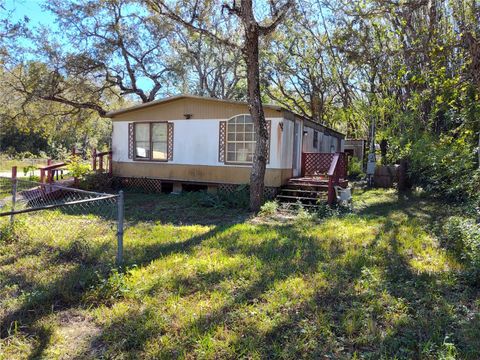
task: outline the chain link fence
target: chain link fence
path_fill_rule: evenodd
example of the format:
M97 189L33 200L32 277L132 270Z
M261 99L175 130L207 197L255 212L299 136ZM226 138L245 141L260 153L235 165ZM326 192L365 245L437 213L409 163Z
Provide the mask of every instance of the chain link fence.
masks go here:
M102 243L110 245L117 241L116 261L119 266L123 262L123 223L124 217L123 192L112 194L80 190L53 183L49 184L14 178L0 177L0 242L3 238L20 236L25 237L32 241L48 244L56 242L76 242L83 246L88 246L90 242Z

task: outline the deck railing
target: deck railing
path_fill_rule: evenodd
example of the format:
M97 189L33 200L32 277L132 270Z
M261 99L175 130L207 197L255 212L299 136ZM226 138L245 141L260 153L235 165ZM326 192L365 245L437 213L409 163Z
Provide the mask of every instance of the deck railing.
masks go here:
M106 169L108 173L111 177L112 175L112 151L98 152L97 152L95 148L94 148L92 152L92 167L93 171L97 172L102 172ZM98 160L98 170L97 167L97 158ZM104 157L106 157L106 160L104 160ZM104 170L104 166L105 164L105 168Z
M330 168L335 153L324 153L306 152L302 152L302 157L301 176L325 176Z
M48 166L42 167L40 169L40 182L43 183L47 182L48 183L53 183L53 180L56 173L58 177L58 171L62 171L64 170L60 168L64 168L67 164L64 162L57 163L55 164L51 164L51 159L49 159L47 165Z
M98 172L107 172L112 177L112 151L97 152L95 148L92 151L92 167L93 171ZM47 166L40 167L40 183L53 183L55 175L57 175L57 181L59 172L63 172L65 168L69 161L68 160L53 164L51 159L48 159ZM78 155L77 151L74 147L72 150L72 156ZM74 181L77 183L77 179L75 177Z
M302 155L302 169L301 174L305 177L324 177L328 179L328 203L331 204L335 201L335 191L334 186L339 185L342 179L346 179L347 175L347 157L345 153L318 153L304 152Z

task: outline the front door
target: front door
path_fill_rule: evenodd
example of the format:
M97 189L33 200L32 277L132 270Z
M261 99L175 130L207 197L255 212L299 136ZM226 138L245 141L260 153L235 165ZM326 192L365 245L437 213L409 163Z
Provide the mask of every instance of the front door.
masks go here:
M293 153L292 166L293 172L293 176L296 177L300 176L301 170L301 161L300 156L301 152L300 148L301 144L301 125L300 121L295 121L294 124L294 130Z

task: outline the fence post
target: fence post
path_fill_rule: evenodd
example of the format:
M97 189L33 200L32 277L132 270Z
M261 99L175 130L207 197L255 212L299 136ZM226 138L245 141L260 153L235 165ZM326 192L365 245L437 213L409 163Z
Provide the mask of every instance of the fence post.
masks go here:
M116 261L118 266L122 265L123 261L123 235L124 213L124 194L121 189L118 194L117 205L117 211L118 209L117 218L117 257Z
M17 188L17 166L13 166L12 169L12 212L15 211L16 198ZM14 214L11 214L10 221L13 225L14 219Z

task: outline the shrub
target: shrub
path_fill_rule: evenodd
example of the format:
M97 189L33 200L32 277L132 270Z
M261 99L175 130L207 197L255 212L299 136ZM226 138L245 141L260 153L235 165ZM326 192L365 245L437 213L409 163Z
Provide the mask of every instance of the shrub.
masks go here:
M37 166L33 165L29 165L24 167L23 166L23 171L25 178L28 174L28 177L30 181L34 181L34 176L35 178L34 171L37 170Z
M409 171L412 182L429 192L441 196L456 200L467 200L477 196L480 185L480 174L476 162L476 155L472 140L472 133L469 131L465 131L462 136L444 135L438 139L428 135L423 136L421 139L412 144L409 155L410 162Z
M470 274L475 283L480 283L480 225L475 222L475 220L457 216L453 216L446 221L442 228L442 240L445 246L456 253L466 264Z
M82 161L82 159L78 156L70 156L69 161L69 162L66 167L69 172L73 177L78 178L80 179L85 177L90 171L90 165Z
M298 208L297 213L295 219L296 224L300 226L306 226L313 220L314 220L315 215L312 213L307 211L302 205L303 204L297 203Z
M8 243L14 240L15 236L14 231L14 226L13 226L9 223L5 223L0 226L0 244L4 243Z
M240 208L249 208L249 185L245 184L244 185L240 185L232 192L218 192L219 197L223 203L227 205L227 207Z
M359 159L355 157L350 157L348 163L348 177L354 180L358 180L365 177L365 173L363 171L363 165L360 159Z
M106 192L112 190L112 178L108 174L104 173L87 173L79 183L79 188L84 190Z
M273 215L277 212L279 205L280 204L276 201L267 201L261 206L260 210L259 215L264 216L269 216Z

